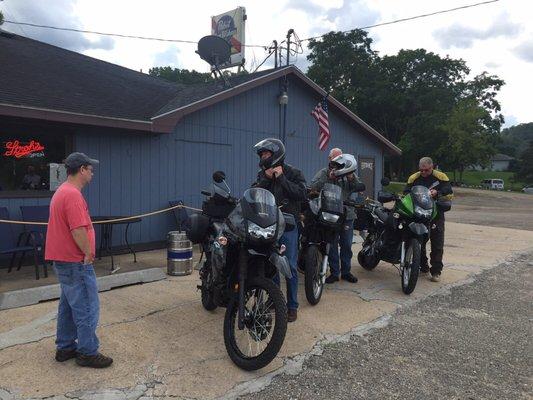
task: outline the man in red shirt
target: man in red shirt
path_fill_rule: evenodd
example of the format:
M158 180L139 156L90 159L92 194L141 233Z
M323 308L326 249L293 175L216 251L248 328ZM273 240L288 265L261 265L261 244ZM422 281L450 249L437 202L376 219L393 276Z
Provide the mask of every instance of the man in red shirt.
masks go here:
M67 172L67 181L58 188L51 200L45 252L45 259L53 261L55 271L61 287L61 294L58 309L56 343L57 349L55 359L60 362L75 358L78 365L96 368L107 368L114 361L98 352L99 344L96 332L99 316L99 302L97 281L93 266L95 251L95 234L86 202L81 191L92 179L94 166L98 165L98 161L90 158L84 154L76 152L69 155L65 161Z

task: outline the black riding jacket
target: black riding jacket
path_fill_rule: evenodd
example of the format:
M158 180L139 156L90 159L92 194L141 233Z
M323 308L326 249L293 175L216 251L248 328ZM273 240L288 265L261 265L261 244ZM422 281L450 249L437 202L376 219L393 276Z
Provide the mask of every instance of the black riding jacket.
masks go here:
M412 187L419 185L437 190L439 198L442 192L445 187L447 192L451 194L442 197L451 201L453 195L453 191L449 179L446 174L440 171L434 169L431 175L427 177L423 177L420 172L416 172L409 177L407 184L404 189L404 193L409 193Z
M294 215L297 221L301 208L300 203L306 200L306 182L303 173L298 169L287 164L283 164L283 174L273 179L268 179L264 171L259 171L257 181L254 186L269 190L274 196L278 206L283 204L286 199L288 203L282 207L281 211Z

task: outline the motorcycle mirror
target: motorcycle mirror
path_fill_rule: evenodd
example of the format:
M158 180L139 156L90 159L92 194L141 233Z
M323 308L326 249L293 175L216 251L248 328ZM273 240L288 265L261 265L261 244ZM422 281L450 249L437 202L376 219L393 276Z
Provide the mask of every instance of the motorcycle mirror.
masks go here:
M213 173L213 180L217 183L221 183L225 180L226 176L224 172L222 171L217 171Z
M390 183L390 179L387 177L383 177L381 180L382 187L383 186L388 186Z

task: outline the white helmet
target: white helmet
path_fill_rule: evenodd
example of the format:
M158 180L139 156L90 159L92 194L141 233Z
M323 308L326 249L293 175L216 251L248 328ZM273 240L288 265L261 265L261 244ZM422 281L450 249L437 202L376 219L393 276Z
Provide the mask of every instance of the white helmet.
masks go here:
M333 172L336 177L342 177L348 175L352 173L356 173L357 167L357 162L354 156L350 154L343 154L334 158L331 162L333 167Z

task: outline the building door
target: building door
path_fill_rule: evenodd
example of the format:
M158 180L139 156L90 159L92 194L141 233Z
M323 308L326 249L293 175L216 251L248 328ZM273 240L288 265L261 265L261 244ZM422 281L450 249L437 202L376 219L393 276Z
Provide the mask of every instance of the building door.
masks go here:
M361 181L365 184L366 188L364 193L365 197L369 197L374 198L375 190L375 159L368 157L359 157L359 177Z

